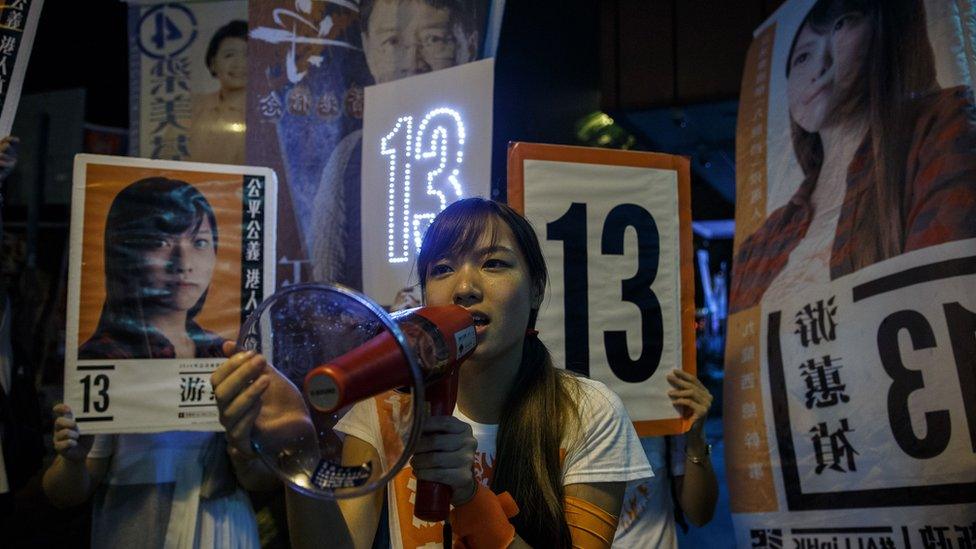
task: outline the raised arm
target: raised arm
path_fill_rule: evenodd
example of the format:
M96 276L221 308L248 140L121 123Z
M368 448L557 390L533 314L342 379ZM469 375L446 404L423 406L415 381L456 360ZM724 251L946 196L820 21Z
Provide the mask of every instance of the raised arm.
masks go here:
M233 342L225 342L223 350L230 358L211 376L211 382L220 413L220 420L226 431L228 440L228 453L238 481L246 490L261 491L274 489L280 485L274 473L267 468L251 448L250 431L260 411L260 398L270 384L270 376L263 375L267 364L262 360L251 360L254 354L236 353Z
M94 440L93 435L81 436L69 405L61 403L53 408L55 418L53 439L56 456L52 464L45 472L42 479L42 488L49 500L57 507L69 507L83 503L88 499L103 479L108 467L109 459L87 457Z
M229 450L242 480L257 481L265 485L271 472L260 462L251 446L251 431L257 421L268 438L263 442L270 444L301 440L314 444L317 439L300 394L282 375L269 366L262 355L251 352L234 352L233 344L227 344L224 351L231 355L214 373L211 378L220 414L220 420L227 433ZM368 548L372 543L382 505L382 490L363 498L336 501L325 501L305 496L288 487L285 492L291 541L294 547L320 547L324 539L336 547ZM379 462L378 455L370 444L347 435L343 448L343 463Z
M360 498L332 501L315 499L301 494L289 487L285 490L291 546L297 549L323 547L322 540L329 540L329 546L344 548L367 549L372 546L382 508L385 490L378 490ZM343 463L349 465L370 462L379 463L379 457L375 449L369 444L353 436L346 436L343 447Z
M693 425L686 435L686 447L684 467L684 475L675 477L678 498L682 509L691 522L697 526L703 526L710 521L714 513L718 492L718 482L709 457L709 448L704 435L704 423L712 401L712 396L697 377L681 370L673 370L668 379L673 388L669 393L673 403L684 408L686 415L692 419Z

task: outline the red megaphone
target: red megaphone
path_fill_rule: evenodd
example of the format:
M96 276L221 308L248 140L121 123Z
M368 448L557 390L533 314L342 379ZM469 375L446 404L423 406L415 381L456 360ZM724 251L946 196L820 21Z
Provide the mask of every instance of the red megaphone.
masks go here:
M391 315L403 332L421 367L426 384L426 398L432 415L450 415L456 404L458 381L458 367L475 349L477 342L472 316L464 309L456 305L432 307L424 307L398 312ZM390 332L385 331L351 351L309 371L305 378L304 387L307 401L318 411L329 413L356 402L411 383L410 371L400 347ZM449 486L437 482L420 481L417 488L414 515L423 520L433 522L445 520L448 515L452 492Z

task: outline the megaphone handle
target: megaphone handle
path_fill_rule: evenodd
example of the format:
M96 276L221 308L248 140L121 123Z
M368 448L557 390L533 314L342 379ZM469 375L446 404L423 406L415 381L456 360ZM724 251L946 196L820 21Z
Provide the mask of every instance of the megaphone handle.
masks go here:
M415 503L414 515L422 520L430 522L436 522L446 520L450 511L450 503L452 496L452 488L448 485L441 483L422 480L418 482ZM456 403L458 384L458 374L456 368L451 374L432 384L427 389L427 401L430 403L430 415L447 415L452 414Z

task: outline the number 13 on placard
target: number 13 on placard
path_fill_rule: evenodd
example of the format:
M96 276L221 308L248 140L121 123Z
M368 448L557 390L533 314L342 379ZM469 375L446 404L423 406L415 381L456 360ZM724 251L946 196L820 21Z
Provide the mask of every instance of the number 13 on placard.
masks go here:
M628 347L626 332L621 330L604 331L604 345L609 366L615 375L623 381L638 383L646 380L654 374L660 364L663 340L663 321L660 303L651 287L658 272L660 237L654 217L644 208L635 204L622 204L613 208L603 223L601 241L601 254L606 255L624 255L624 235L628 228L634 229L637 237L637 262L635 275L620 282L621 300L634 304L640 312L640 344L639 357L634 360ZM563 275L567 367L589 376L589 296L586 203L574 202L562 217L546 224L547 239L563 242Z
M83 406L82 413L87 414L91 412L102 413L108 410L109 406L109 396L110 378L104 374L89 374L81 378L80 382L83 387Z

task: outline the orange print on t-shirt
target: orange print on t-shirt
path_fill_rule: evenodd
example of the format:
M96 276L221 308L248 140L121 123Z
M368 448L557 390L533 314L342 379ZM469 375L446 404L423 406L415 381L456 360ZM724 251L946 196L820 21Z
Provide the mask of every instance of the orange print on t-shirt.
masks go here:
M402 547L411 549L443 545L443 522L434 523L421 520L413 515L416 494L417 480L408 464L394 478L389 487L390 493L391 513L395 513L398 528L391 528L391 536L400 539ZM396 461L403 452L402 438L395 430L394 415L400 410L409 409L408 397L401 394L387 393L376 397L377 411L383 445L383 450L388 464ZM474 473L476 481L488 488L495 466L495 456L484 452L476 452L474 459Z

